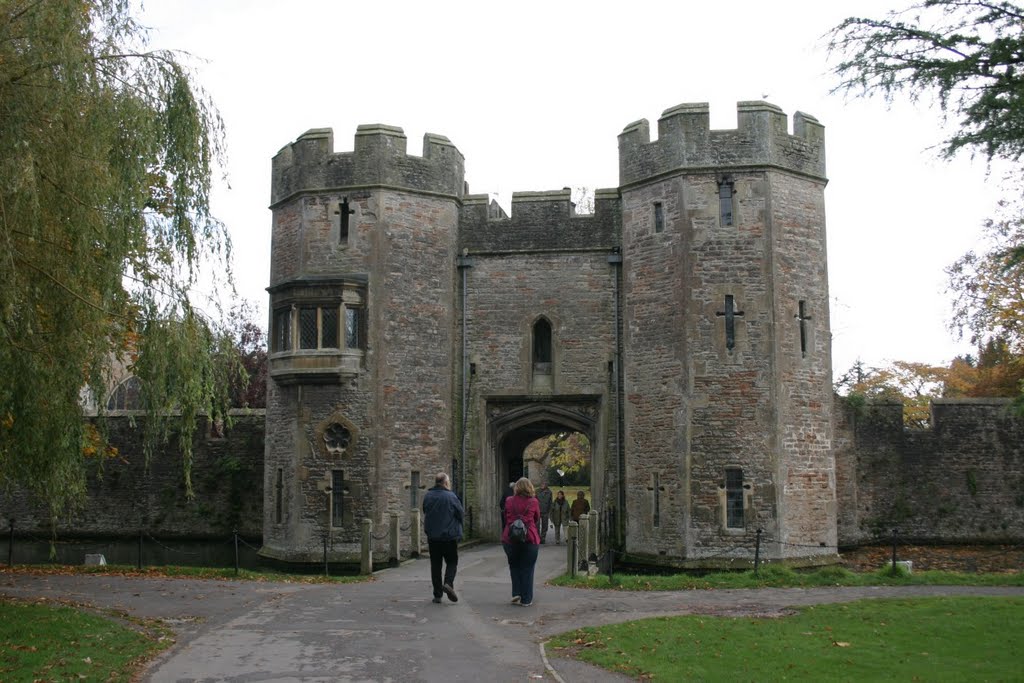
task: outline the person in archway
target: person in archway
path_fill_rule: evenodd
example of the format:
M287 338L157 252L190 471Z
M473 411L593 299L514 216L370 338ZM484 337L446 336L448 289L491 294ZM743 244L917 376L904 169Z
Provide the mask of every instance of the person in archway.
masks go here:
M534 572L539 550L540 539L538 531L540 512L533 485L528 477L522 477L514 484L514 494L505 499L504 518L505 524L502 536L502 544L507 557L512 585L512 604L527 606L532 605ZM510 527L515 521L521 519L525 527L525 539L521 541L513 540Z
M538 527L541 545L546 543L546 537L549 525L549 517L552 505L552 493L546 481L541 484L540 488L536 493L541 515Z
M559 490L556 495L552 504L550 518L551 523L554 529L556 544L560 543L561 530L563 525L567 525L569 521L569 506L563 491Z
M458 602L458 597L454 589L454 584L458 562L458 542L462 539L464 510L460 500L451 490L451 480L445 472L439 472L435 478L435 486L427 491L423 499L424 527L428 542L434 603L441 603L442 591L453 602ZM444 578L442 582L442 563L444 567Z
M590 506L589 502L585 497L584 491L578 491L576 500L571 505L570 513L572 521L577 522L578 523L581 515L590 513Z

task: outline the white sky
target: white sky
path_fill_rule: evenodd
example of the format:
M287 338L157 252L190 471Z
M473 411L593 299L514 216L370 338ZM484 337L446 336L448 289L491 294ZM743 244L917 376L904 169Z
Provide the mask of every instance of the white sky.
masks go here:
M420 154L424 131L448 136L466 158L467 181L473 193L496 193L507 208L513 191L560 189L565 186L612 187L617 186L617 134L631 121L648 118L654 136L661 111L683 102L710 102L712 128L734 128L736 101L766 99L791 115L798 110L814 115L826 128L828 186L826 196L834 372L838 376L859 357L871 367L893 359L943 363L971 348L946 330L951 307L943 269L977 243L983 218L992 214L998 189L981 162L938 160L932 146L944 139L935 105L899 103L890 111L881 100L850 100L833 94L823 34L850 14L878 17L910 0L735 0L713 3L635 1L626 3L521 0L514 2L148 0L140 20L153 30L152 46L177 48L193 55L199 81L215 99L227 126L228 180L214 191L214 211L233 235L238 293L266 312L271 221L269 209L270 158L309 128L333 127L336 151L351 151L357 124L386 123L404 128L411 153Z

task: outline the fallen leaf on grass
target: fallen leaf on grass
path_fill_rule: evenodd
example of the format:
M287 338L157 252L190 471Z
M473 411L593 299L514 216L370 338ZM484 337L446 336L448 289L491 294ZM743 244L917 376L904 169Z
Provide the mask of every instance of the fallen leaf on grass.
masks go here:
M835 641L834 640L833 644L838 647L850 647L850 642Z

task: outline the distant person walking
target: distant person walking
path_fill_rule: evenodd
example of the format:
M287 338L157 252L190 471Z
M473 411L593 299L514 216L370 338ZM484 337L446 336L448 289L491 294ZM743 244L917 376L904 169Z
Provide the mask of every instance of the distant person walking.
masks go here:
M577 522L578 523L581 515L590 513L590 503L586 500L584 491L578 491L576 500L571 505L570 513L572 521Z
M508 560L512 589L512 603L523 606L532 605L534 572L539 550L540 540L538 530L540 512L533 485L528 478L524 477L515 482L513 495L509 496L505 502L504 509L505 524L502 536L502 544ZM510 526L520 518L525 526L525 540L515 541L510 532Z
M458 562L458 542L462 539L464 510L460 500L451 490L451 481L446 473L442 472L435 476L435 486L428 490L424 496L422 507L424 515L424 527L428 542L434 603L441 603L442 592L453 602L459 601L454 586ZM444 567L444 577L442 582L442 563Z
M546 544L546 537L549 525L549 517L552 505L552 493L545 481L537 491L536 495L540 511L540 519L538 528L541 544Z
M554 529L556 544L560 543L561 529L563 525L567 525L569 521L569 505L562 490L559 490L556 495L551 508L550 519Z

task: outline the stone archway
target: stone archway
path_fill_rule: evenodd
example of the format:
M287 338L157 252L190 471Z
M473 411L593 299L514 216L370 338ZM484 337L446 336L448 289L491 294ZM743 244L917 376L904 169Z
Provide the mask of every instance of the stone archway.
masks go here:
M507 494L508 484L523 474L522 454L526 446L538 438L563 431L575 431L584 434L591 443L591 467L595 494L601 490L605 443L601 433L600 397L585 396L559 400L539 401L524 399L490 399L487 404L487 438L481 463L481 472L479 496L480 524L478 534L486 538L497 537L502 527L498 503Z

